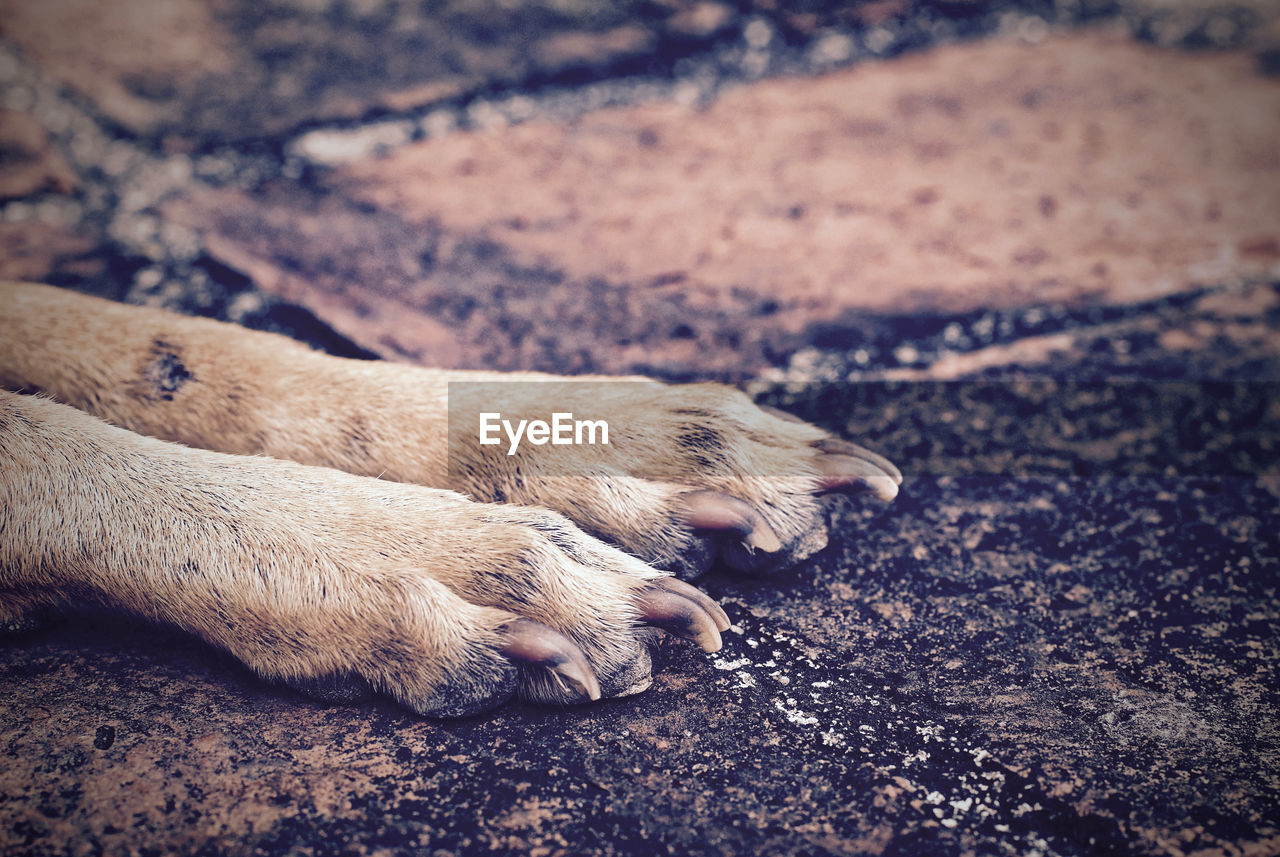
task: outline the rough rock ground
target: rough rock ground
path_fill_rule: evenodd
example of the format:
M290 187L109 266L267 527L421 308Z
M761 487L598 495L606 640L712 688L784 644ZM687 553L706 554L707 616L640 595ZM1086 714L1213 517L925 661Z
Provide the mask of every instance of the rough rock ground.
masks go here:
M1280 378L1280 16L1272 3L679 2L414 4L409 2L61 2L0 4L0 272L284 331L334 352L463 366L620 371L743 381L761 398L871 443L905 466L909 479L891 508L847 501L831 512L840 537L812 563L779 581L707 580L737 624L715 658L669 644L655 688L643 696L564 712L512 706L476 721L430 723L383 702L329 709L260 682L234 662L178 634L95 615L7 642L0 674L0 852L24 854L101 853L1280 854L1278 382Z

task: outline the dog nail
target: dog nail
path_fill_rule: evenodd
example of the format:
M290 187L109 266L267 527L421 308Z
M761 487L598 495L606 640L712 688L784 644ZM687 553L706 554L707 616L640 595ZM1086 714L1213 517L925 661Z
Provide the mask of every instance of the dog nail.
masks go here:
M531 665L545 667L560 676L581 696L590 700L599 700L601 693L598 682L584 655L567 637L551 628L529 619L519 618L503 627L505 638L498 649L511 660Z
M841 455L825 454L818 459L818 467L820 478L819 488L824 491L846 489L858 486L877 495L882 500L889 501L895 498L898 492L898 485L893 479L878 467L864 460Z
M641 593L637 600L644 621L677 636L695 642L707 653L718 651L722 644L720 634L711 615L706 612L698 602L668 589L655 586Z
M903 476L899 469L886 458L862 446L840 438L826 438L815 443L815 447L823 452L858 458L878 466L882 471L893 479L896 484L900 485L903 480Z
M727 494L708 489L691 492L681 498L681 517L684 523L695 529L732 531L743 538L744 543L753 549L773 553L783 548L780 539L756 509L746 502Z
M663 578L653 581L653 585L690 599L696 602L711 616L719 631L726 631L731 624L727 615L721 606L711 597L695 587L674 578Z

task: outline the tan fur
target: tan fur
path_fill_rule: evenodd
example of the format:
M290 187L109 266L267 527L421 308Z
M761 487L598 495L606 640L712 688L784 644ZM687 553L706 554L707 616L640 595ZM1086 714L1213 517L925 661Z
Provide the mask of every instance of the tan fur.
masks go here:
M633 436L625 458L610 446L591 453L592 474L569 472L552 446L516 465L456 427L450 448L449 382L514 380L556 382L554 376L456 372L329 357L276 335L99 300L35 284L1 283L0 386L27 394L0 392L0 619L15 623L32 608L91 601L176 625L226 649L264 676L314 688L368 684L422 713L448 715L479 711L519 688L527 697L556 702L574 698L547 670L514 667L497 652L504 631L517 616L533 619L567 635L587 657L606 693L630 692L648 683L649 661L636 603L659 572L629 554L679 570L695 539L678 518L679 499L692 488L713 487L752 502L779 534L794 561L824 545L810 444L825 435L817 429L767 416L736 391L714 386L621 385L611 413ZM729 452L710 466L672 441L690 426L690 418L715 430ZM569 408L599 406L600 392L569 384L556 392ZM513 385L501 408L512 413L536 406L528 385Z

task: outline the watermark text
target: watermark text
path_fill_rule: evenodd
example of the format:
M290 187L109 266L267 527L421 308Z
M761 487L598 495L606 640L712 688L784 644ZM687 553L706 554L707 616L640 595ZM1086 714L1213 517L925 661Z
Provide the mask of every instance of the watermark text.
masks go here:
M484 445L498 445L502 443L504 434L508 444L507 455L514 456L523 440L539 446L549 443L553 445L609 445L609 426L606 420L575 420L572 412L553 412L550 421L522 419L515 421L503 418L500 412L481 412L479 416L479 444Z

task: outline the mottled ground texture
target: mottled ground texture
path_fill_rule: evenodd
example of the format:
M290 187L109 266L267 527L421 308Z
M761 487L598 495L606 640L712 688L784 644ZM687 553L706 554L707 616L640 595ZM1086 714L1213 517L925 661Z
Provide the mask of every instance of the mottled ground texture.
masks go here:
M648 373L667 379L720 378L884 451L909 474L894 505L840 501L831 548L781 580L706 579L736 624L715 657L669 642L653 689L640 697L563 711L511 706L479 720L432 723L385 702L327 708L260 681L231 659L175 632L91 614L0 643L0 854L803 854L1278 855L1280 840L1280 4L1263 0L870 1L484 0L0 0L0 273L285 332L333 352L455 366Z

